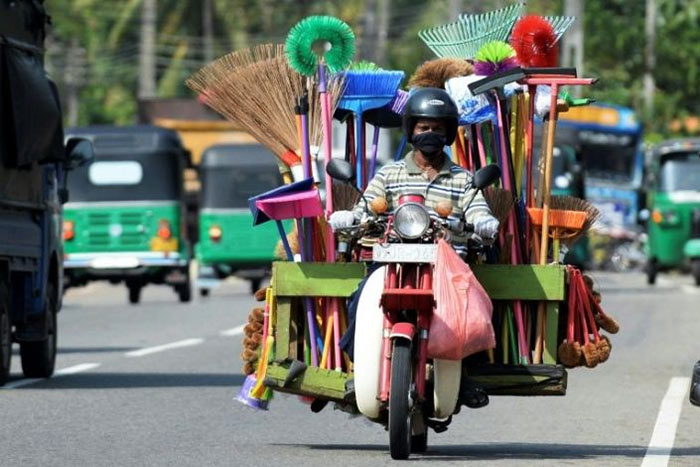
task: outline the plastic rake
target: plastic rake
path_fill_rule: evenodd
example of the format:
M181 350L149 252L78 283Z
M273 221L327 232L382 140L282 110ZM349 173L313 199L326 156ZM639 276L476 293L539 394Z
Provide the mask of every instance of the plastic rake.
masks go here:
M572 16L545 16L544 18L551 24L553 28L556 35L557 41L559 41L564 33L565 33L574 22L576 18Z
M440 58L473 58L479 49L486 43L496 40L503 41L507 39L516 20L521 14L524 4L514 4L505 8L482 14L470 15L461 14L457 21L444 25L419 31L418 35L428 47Z

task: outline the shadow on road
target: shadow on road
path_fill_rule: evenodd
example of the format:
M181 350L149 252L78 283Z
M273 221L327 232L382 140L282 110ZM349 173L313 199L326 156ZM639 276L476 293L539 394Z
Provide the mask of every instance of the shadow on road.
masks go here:
M139 347L72 347L60 348L56 349L58 354L68 354L91 353L99 353L122 352L126 352L139 349ZM13 351L13 355L20 355L19 349L16 345Z
M411 455L417 460L426 461L475 461L479 460L492 461L513 459L530 460L537 460L615 458L633 458L642 459L647 451L647 446L617 445L554 444L534 443L491 443L489 444L438 446L429 446L427 453ZM292 445L287 446L296 446L313 450L342 451L386 451L388 456L388 445L335 445L331 444L317 445ZM672 457L693 457L700 456L700 447L695 448L675 448L672 452ZM651 454L656 454L655 449L651 448ZM659 449L657 453L662 454L663 450Z
M45 380L16 390L59 389L116 389L147 388L228 387L241 386L245 379L245 375L235 374L201 373L104 373L94 372L60 377Z

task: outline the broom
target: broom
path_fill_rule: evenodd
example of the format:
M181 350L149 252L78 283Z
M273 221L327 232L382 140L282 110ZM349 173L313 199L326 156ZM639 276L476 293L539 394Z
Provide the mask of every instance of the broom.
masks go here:
M362 189L366 182L365 177L366 171L365 167L366 163L364 153L364 126L363 115L364 111L385 106L393 100L404 77L404 72L383 70L375 71L356 71L350 70L343 73L345 84L345 88L342 98L339 103L338 107L354 112L356 119L357 187Z
M499 222L502 226L508 216L514 205L514 200L511 192L502 188L494 187L488 187L483 193L492 214Z
M459 77L472 75L474 72L472 64L463 59L451 58L440 58L424 62L419 66L409 80L408 84L409 88L424 87L431 87L445 89L445 84L449 79Z

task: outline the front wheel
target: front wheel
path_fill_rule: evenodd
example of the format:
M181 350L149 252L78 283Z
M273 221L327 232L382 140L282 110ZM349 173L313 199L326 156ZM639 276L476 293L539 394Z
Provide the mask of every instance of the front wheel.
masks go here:
M700 259L693 259L691 263L691 268L692 274L694 278L696 286L700 286Z
M137 304L140 302L142 286L138 284L128 285L128 299L130 304Z
M407 459L411 451L412 427L410 409L411 411L411 390L412 370L411 343L403 339L394 340L391 365L391 381L389 405L389 428L391 457L398 460Z
M654 285L656 281L656 278L658 270L655 261L651 260L649 260L646 265L646 269L647 283L649 285Z
M192 293L191 286L189 279L187 282L178 286L176 290L178 294L179 301L182 303L187 303L191 301L191 297Z
M44 340L38 341L24 342L20 344L20 355L23 372L25 377L32 378L47 378L53 375L55 364L57 341L57 327L56 304L55 289L51 283L46 292L47 294L45 314L47 334Z

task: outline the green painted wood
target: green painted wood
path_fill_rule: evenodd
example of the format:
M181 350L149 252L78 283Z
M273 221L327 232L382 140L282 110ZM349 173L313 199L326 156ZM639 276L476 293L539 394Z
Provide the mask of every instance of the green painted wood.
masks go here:
M472 270L492 300L535 300L560 301L565 299L565 267L550 265L543 266L537 265L502 265L473 265Z
M273 262L272 285L277 296L315 296L348 297L356 290L358 285L365 276L365 265L361 263L313 263Z
M303 374L298 377L286 387L281 387L287 375L289 363L285 362L284 364L272 364L268 366L265 380L269 383L275 383L269 385L273 390L278 391L339 401L343 400L345 393L345 389L346 383L350 376L346 373L337 371L322 369L315 367L308 367Z
M276 299L276 307L275 350L275 359L278 361L284 361L289 357L291 318L292 299L287 297L278 297Z
M548 302L546 312L546 329L545 342L543 354L543 364L555 364L557 359L557 355L559 339L558 340L559 320L559 302Z

